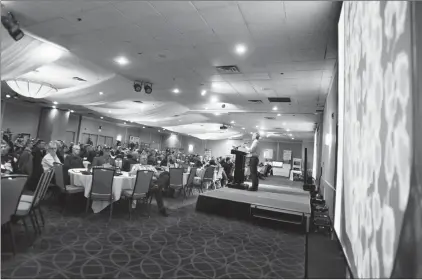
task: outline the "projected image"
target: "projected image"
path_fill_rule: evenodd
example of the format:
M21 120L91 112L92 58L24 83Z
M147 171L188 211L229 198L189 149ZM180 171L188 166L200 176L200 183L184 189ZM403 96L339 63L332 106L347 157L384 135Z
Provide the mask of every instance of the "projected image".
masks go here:
M355 277L387 278L391 275L396 250L404 213L407 205L410 185L411 155L411 95L410 64L410 15L408 3L399 1L379 2L360 2L344 1L343 5L345 33L338 36L344 36L344 53L339 53L344 59L344 117L343 125L344 131L343 164L343 192L337 191L341 201L340 205L336 210L336 229L351 265L351 269Z

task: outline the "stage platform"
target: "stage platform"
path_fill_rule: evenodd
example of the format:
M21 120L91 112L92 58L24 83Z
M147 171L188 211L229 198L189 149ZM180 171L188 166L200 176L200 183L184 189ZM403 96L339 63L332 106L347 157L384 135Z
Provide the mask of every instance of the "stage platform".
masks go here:
M310 196L309 192L302 191L298 189L281 186L265 186L260 183L259 191L255 192L229 188L223 188L199 194L196 206L196 210L213 214L217 214L225 216L248 219L253 217L297 224L302 224L306 226L306 231L309 232L309 226L311 213Z

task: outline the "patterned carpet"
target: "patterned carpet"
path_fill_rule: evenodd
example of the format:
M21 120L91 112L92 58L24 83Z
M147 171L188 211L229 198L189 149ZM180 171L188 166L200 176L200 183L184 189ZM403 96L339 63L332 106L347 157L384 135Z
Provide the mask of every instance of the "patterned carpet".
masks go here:
M19 253L13 259L8 253L7 238L3 236L1 277L6 278L303 278L305 269L305 235L294 231L270 228L246 222L227 219L195 212L193 204L171 211L171 216L166 218L157 215L157 209L152 205L151 218L142 216L142 209L138 209L130 222L127 212L127 204L117 202L111 223L107 224L108 208L99 215L92 214L82 218L83 205L68 207L74 209L61 216L57 206L49 206L46 213L47 219L46 227L31 248L28 248L25 236L18 231L20 227L16 226Z

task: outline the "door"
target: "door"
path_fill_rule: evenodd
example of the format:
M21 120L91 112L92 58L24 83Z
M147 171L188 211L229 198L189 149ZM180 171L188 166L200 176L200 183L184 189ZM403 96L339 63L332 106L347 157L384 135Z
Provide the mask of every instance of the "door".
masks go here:
M96 147L98 138L98 135L92 134L90 134L90 137L93 144L91 144L95 147Z
M98 138L97 145L99 145L104 146L106 143L106 137L104 136L99 135Z
M75 132L71 131L66 131L66 135L65 142L67 145L70 145L70 143L75 141Z
M89 135L90 134L84 133L83 132L81 142L82 144L86 144L88 143Z
M107 142L105 142L108 147L112 147L113 145L113 138L111 137L105 137L105 141Z

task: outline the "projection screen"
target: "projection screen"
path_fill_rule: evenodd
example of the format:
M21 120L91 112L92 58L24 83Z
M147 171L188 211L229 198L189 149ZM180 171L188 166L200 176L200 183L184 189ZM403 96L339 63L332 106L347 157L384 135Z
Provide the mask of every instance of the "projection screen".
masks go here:
M410 7L408 1L344 1L338 27L339 37L339 130L337 162L337 185L334 227L347 257L353 277L366 278L389 278L392 271L410 188L412 115L411 98L411 52Z

